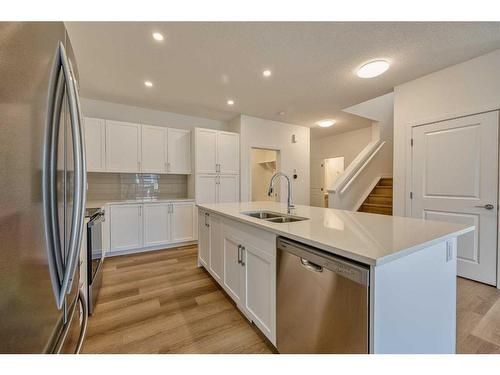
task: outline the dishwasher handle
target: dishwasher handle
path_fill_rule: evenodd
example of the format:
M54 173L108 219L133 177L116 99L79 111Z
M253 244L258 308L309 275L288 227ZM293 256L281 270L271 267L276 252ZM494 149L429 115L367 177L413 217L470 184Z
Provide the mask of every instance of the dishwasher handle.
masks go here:
M299 258L302 266L307 269L314 272L323 272L323 267L316 264L308 260L303 258Z

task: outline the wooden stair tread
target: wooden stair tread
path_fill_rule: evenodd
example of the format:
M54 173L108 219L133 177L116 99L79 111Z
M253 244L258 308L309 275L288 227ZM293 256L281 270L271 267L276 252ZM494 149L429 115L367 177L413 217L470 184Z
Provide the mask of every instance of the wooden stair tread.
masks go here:
M371 207L379 207L388 208L392 208L392 206L391 205L375 203L363 203L362 206Z
M392 198L392 195L382 194L376 194L370 193L368 197L372 197L387 198Z

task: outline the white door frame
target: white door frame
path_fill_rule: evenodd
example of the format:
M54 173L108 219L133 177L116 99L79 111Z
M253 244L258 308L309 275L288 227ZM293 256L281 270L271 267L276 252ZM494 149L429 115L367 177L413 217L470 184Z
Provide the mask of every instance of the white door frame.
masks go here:
M417 127L454 119L476 115L488 112L500 111L500 107L496 105L482 108L476 111L456 113L445 116L441 116L423 121L411 123L406 128L406 159L405 186L405 216L410 217L412 210L412 199L409 197L413 187L413 149L411 144L412 140L413 129ZM500 289L500 243L499 239L500 229L500 222L499 211L497 208L497 276L496 285L497 289ZM500 191L500 160L498 166L498 185ZM499 125L499 140L497 140L498 145L500 148L500 123ZM497 199L500 198L497 191Z
M255 145L254 144L248 147L248 158L249 162L248 169L249 167L248 173L249 189L249 201L252 202L252 163L251 159L252 153L252 149L261 149L273 151L276 151L276 171L280 171L281 163L281 150L280 148L270 147ZM280 191L280 201L284 195L282 191ZM240 178L240 185L241 183L241 176Z

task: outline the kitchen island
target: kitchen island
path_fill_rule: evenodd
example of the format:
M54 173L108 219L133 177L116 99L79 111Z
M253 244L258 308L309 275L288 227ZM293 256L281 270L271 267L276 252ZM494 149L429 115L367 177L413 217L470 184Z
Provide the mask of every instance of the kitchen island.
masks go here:
M280 344L277 332L277 274L280 254L275 246L279 237L302 246L313 247L319 255L330 256L340 262L347 261L366 269L367 278L365 282L367 293L366 324L366 345L347 352L392 353L454 353L456 330L456 245L457 237L474 229L463 225L401 217L396 217L297 205L292 212L292 222L280 222L258 217L263 212L287 217L287 205L271 202L199 204L198 224L199 252L198 261L225 290L245 316L256 325L279 350ZM337 304L353 303L347 294L347 300L338 300ZM291 318L293 314L291 310L278 316ZM288 298L295 298L292 289Z

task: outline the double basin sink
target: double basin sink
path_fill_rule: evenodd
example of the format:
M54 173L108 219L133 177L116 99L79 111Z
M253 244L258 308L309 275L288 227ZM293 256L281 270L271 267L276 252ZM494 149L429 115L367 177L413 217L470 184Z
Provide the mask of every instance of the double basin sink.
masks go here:
M259 219L269 222L276 223L288 223L301 221L309 219L307 218L285 214L268 211L253 211L251 212L242 212L242 214L248 216Z

